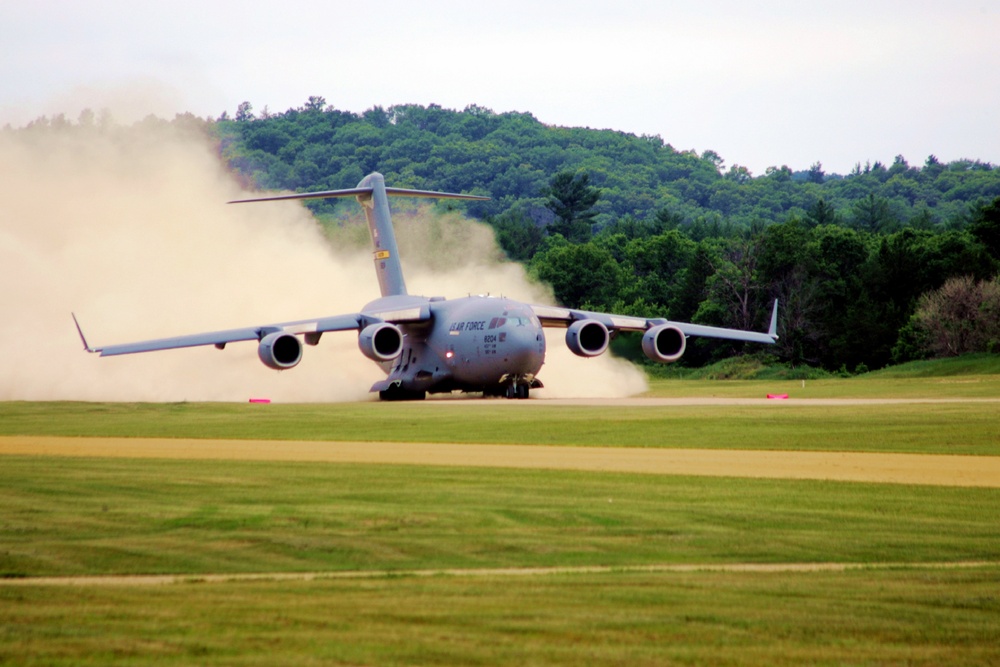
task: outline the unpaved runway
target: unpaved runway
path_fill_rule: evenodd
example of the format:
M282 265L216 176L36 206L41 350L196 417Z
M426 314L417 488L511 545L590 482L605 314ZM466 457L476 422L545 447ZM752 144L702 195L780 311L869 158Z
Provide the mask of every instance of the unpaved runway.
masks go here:
M1000 457L876 453L629 448L515 445L359 442L215 440L128 438L69 438L34 436L0 437L0 455L25 455L210 460L281 461L521 468L604 472L786 479L801 479L950 486L1000 488Z

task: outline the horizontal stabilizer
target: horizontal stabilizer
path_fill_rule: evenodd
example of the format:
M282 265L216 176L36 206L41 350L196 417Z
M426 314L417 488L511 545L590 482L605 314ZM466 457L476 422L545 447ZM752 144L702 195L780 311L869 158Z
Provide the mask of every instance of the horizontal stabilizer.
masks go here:
M387 195L392 196L403 196L423 198L433 198L450 199L487 201L490 197L466 194L452 193L406 189L402 188L386 187L385 190Z
M373 189L369 187L281 195L228 201L228 203L244 203L270 201L317 199L347 197L356 197L363 198L370 197ZM388 196L405 196L423 198L455 199L464 200L474 200L481 201L490 199L489 197L473 195L386 187L385 191Z

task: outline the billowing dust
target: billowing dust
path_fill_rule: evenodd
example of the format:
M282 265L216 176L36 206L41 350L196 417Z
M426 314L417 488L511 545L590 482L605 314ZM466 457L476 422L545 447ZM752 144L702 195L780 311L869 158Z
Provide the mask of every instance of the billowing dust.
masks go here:
M262 366L253 343L233 343L221 351L211 347L104 358L84 353L69 313L75 311L92 346L354 312L379 294L368 247L338 243L333 248L306 208L292 202L229 206L224 202L249 195L224 168L213 146L195 126L151 120L126 128L107 124L39 126L0 133L0 400L12 400L243 401L256 397L285 401L366 400L371 383L385 376L358 351L354 333L325 334L317 347L307 346L300 366L280 373ZM520 265L504 261L488 227L455 214L437 215L423 207L395 216L408 292L449 297L489 293L549 304L552 295L529 281ZM551 331L546 364L540 375L546 386L539 397L625 396L645 389L644 375L629 364L606 355L596 359L578 359L566 349L562 331ZM364 225L360 210L353 224Z

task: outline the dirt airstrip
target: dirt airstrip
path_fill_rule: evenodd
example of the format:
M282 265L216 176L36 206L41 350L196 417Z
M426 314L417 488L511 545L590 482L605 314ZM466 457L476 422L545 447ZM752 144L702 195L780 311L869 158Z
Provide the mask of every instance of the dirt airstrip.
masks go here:
M130 438L74 438L39 436L0 436L0 455L22 455L207 460L281 461L519 468L653 474L820 480L1000 488L1000 457L839 452L725 450L711 449L679 449L428 443L222 440Z

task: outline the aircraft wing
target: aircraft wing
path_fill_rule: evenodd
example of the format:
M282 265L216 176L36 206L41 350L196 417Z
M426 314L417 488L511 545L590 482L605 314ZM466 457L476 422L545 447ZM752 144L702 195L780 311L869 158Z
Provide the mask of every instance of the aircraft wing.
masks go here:
M354 313L322 318L225 330L106 346L94 347L89 345L75 316L73 318L86 351L106 356L112 356L162 350L212 345L222 350L227 343L243 341L258 341L270 333L283 332L294 334L304 334L307 342L315 344L323 332L358 330L371 318L360 313Z
M667 324L683 332L686 337L695 336L773 344L777 341L777 323L778 301L775 300L768 332L764 333L671 321L663 318L646 318L588 311L549 306L534 305L530 306L544 327L565 328L580 320L598 320L611 332L618 331L632 331L643 332L655 326Z

